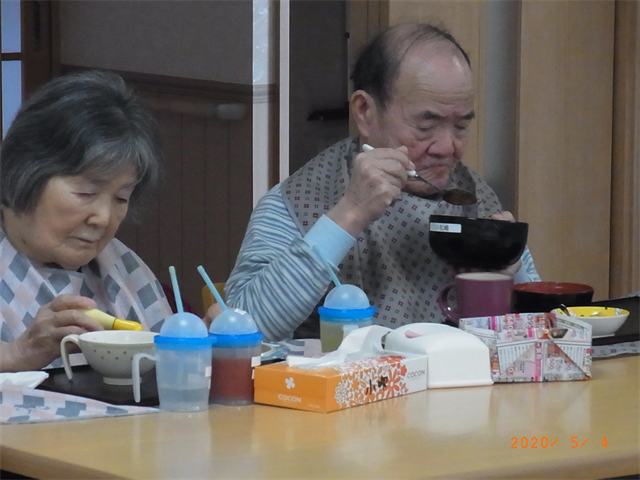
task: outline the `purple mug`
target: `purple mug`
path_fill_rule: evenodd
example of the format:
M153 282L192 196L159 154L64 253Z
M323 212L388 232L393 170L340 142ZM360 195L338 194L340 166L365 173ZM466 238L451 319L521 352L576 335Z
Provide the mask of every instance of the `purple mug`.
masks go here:
M457 324L460 318L466 318L501 315L511 313L511 299L513 284L513 277L505 274L489 272L472 272L457 274L454 281L444 286L438 297L438 304L444 316L449 320ZM450 290L455 287L458 307L455 311L448 303L448 297Z

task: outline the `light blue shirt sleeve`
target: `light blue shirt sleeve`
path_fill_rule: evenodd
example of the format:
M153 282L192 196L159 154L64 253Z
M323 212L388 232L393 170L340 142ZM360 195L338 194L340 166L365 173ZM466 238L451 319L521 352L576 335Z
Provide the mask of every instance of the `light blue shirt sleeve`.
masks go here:
M280 194L280 189L277 185L261 199L252 214L235 266L226 283L225 290L228 305L250 312L267 340L274 341L290 338L294 330L309 316L328 289L332 281L323 261L313 250L316 245L321 256L335 265L339 264L356 240L326 216L322 216L310 231L303 237L289 213ZM528 249L522 255L522 267L515 277L515 282L540 281Z
M541 281L540 277L536 269L536 268L531 254L527 246L521 257L521 266L517 273L514 276L514 283L519 284L517 283L537 282Z
M311 247L317 247L321 256L326 260L330 262L334 269L337 269L337 265L341 262L351 247L355 244L356 240L327 216L323 215L314 225L304 237L305 242Z
M313 245L327 249L322 254L334 259L338 258L341 247L335 248L330 245L333 241L322 226L311 236L310 244L303 237L289 213L280 194L280 187L276 186L261 199L252 214L235 266L226 283L225 290L228 305L245 310L251 314L268 341L276 341L291 338L293 332L312 312L331 284L331 277L325 266L325 262L311 249ZM338 243L343 235L337 234ZM333 228L328 222L328 230Z

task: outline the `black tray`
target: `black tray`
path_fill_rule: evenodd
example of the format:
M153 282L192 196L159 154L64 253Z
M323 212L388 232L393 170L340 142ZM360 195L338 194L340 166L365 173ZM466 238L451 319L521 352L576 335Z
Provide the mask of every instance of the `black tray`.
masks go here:
M87 365L72 367L74 377L69 381L63 368L59 368L47 370L50 376L37 387L39 389L89 398L116 405L132 405L157 407L159 403L154 369L141 377L141 403L136 403L133 397L133 389L132 385L124 386L114 386L105 384L100 374Z
M591 341L594 346L619 344L622 343L640 341L640 296L635 296L617 299L598 301L592 302L593 305L611 307L621 308L629 311L629 315L625 322L616 332L613 336L599 338L595 338Z

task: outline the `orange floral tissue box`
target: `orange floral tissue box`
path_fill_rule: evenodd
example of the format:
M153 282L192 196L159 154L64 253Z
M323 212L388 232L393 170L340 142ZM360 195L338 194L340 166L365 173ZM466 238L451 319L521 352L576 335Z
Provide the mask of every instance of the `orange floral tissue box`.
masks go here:
M427 359L425 355L410 354L390 355L363 359L318 369L305 369L289 366L284 362L255 367L254 392L254 402L317 412L329 412L398 396L427 389Z

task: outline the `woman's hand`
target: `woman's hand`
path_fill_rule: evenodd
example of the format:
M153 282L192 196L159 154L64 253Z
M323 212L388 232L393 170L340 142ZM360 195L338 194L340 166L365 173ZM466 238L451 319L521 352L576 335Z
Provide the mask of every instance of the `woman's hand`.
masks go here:
M0 371L21 371L38 370L46 366L56 359L60 357L60 342L67 334L80 334L92 331L104 330L102 326L96 321L77 310L96 309L96 303L92 299L78 295L62 294L40 308L34 319L29 325L24 333L11 343L3 344L0 367Z

